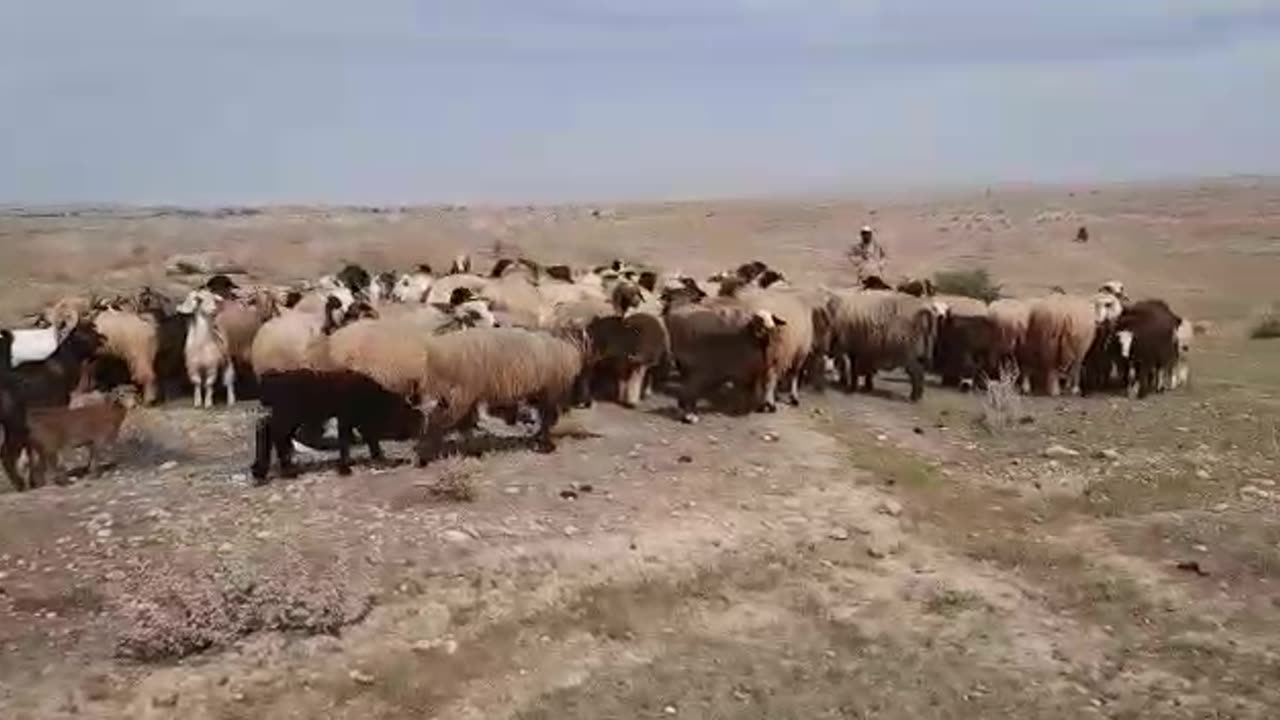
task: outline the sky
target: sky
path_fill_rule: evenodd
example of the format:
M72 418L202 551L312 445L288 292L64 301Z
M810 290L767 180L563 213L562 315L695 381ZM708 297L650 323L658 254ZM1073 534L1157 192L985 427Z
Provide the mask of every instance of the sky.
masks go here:
M1280 0L364 0L0 0L0 202L45 203L507 202L759 195L1034 182L1083 182L1233 174L1280 174Z

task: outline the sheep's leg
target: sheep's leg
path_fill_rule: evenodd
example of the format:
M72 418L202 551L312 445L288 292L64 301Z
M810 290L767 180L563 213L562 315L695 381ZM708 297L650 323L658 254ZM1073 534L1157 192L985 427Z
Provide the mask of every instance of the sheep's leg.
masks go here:
M6 427L3 442L0 446L0 461L3 465L4 470L15 490L21 492L27 489L27 481L18 470L17 465L18 458L25 443L25 438L16 436L10 429Z
M874 392L874 371L865 372L863 379L863 393L870 393Z
M293 462L293 454L292 439L298 424L294 419L273 413L270 419L270 439L274 446L281 470L281 477L292 478L297 476L297 469Z
M910 398L911 402L917 402L922 398L924 390L924 382L925 370L922 363L917 360L908 363L905 368L910 380L911 385ZM867 379L870 381L870 374Z
M98 447L96 443L91 443L87 449L87 458L86 477L96 477L100 474L97 464L97 453Z
M273 441L270 418L264 416L257 424L255 434L255 460L251 467L251 473L256 485L262 485L266 483L267 475L269 470L271 451Z
M698 422L698 418L695 412L698 399L702 393L701 388L706 382L699 374L693 371L686 371L678 399L678 407L681 414L681 421L690 424Z
M338 472L339 476L349 476L352 474L350 454L351 445L354 439L353 433L353 429L349 420L342 416L339 420L339 449Z
M619 384L619 404L631 408L635 407L639 402L645 377L645 366L638 366L630 369L626 376L626 381Z
M591 385L592 373L588 370L584 369L575 379L572 392L572 397L574 406L580 408L588 408L592 407L594 401Z
M855 356L851 353L846 353L841 368L842 379L846 392L851 393L856 392L858 384L857 362Z
M227 406L232 406L236 404L235 384L236 380L236 370L233 362L228 361L223 371L222 378L226 393Z
M560 405L557 400L549 396L544 396L538 399L537 405L540 419L540 423L535 436L536 449L543 453L550 453L555 451L556 447L555 443L551 437L551 430L559 420L560 414Z
M799 381L802 367L805 365L803 363L788 371L783 377L784 391L787 403L794 407L800 406L799 389Z

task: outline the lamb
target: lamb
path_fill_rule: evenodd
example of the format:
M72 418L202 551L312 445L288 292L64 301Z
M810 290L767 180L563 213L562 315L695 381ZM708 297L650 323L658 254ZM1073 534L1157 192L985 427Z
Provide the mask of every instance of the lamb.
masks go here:
M833 294L830 306L835 337L835 352L842 360L845 385L848 392L856 390L859 375L864 378L864 389L869 392L873 389L873 378L876 371L903 367L911 380L910 400L915 403L923 396L924 368L932 357L938 318L937 309L931 301L892 291L874 290L847 290Z
M134 403L133 388L119 388L99 402L79 404L74 407L38 408L30 410L28 415L30 462L30 488L43 486L46 473L51 469L55 474L55 483L65 484L59 460L62 451L84 447L88 449L88 475L97 474L97 458L106 450L117 442L122 424Z
M108 309L99 313L93 323L104 339L100 354L119 359L127 365L131 380L142 389L142 403L152 405L157 399L157 383L154 365L159 344L158 332L156 323L133 312Z
M368 447L373 461L385 460L379 440L410 440L423 432L423 413L405 402L404 398L384 388L371 378L346 370L319 371L311 370L294 370L284 372L268 372L259 378L260 398L268 413L257 425L255 436L255 460L250 470L257 486L266 485L273 448L283 477L295 477L297 472L292 460L292 438L301 428L322 426L332 418L338 422L339 475L351 475L350 447L357 429Z
M777 409L766 399L766 383L770 375L771 347L780 342L779 337L787 322L766 310L752 311L742 306L701 307L694 306L672 310L667 317L673 355L681 368L682 382L678 403L682 422L690 424L697 422L697 401L728 381L746 391L753 408L769 412Z
M189 316L187 333L184 348L185 366L194 389L193 402L195 407L213 408L213 395L214 385L220 372L225 389L228 406L235 404L235 365L232 361L226 335L215 321L225 300L207 290L196 290L191 293L178 308L179 313Z
M429 416L428 427L417 447L419 463L424 464L439 455L445 434L474 416L480 403L492 407L512 407L523 401L534 403L540 417L540 425L535 435L536 447L544 453L556 449L549 433L577 388L584 380L591 345L585 333L573 332L552 333L514 328L476 328L439 336L430 341L421 385L424 398L436 398L436 403Z

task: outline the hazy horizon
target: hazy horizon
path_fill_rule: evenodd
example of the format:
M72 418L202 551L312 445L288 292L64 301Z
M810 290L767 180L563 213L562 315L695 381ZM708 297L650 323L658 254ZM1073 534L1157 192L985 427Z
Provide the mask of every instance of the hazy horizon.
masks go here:
M1273 0L1094 0L1041 7L1014 0L683 0L475 0L462 4L384 0L371 8L330 0L115 0L0 1L0 93L9 101L0 117L0 203L25 205L436 204L688 199L980 187L987 185L1100 183L1280 174L1280 82L1280 3Z

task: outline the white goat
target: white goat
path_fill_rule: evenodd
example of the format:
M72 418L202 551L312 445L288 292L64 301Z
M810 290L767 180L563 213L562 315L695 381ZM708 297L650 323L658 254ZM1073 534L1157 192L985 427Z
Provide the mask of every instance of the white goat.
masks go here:
M184 349L187 372L193 387L193 404L196 408L213 406L213 391L220 369L229 407L236 402L234 385L236 376L234 365L228 354L226 339L214 321L223 300L208 290L196 290L191 292L178 308L179 313L189 315L187 336Z

